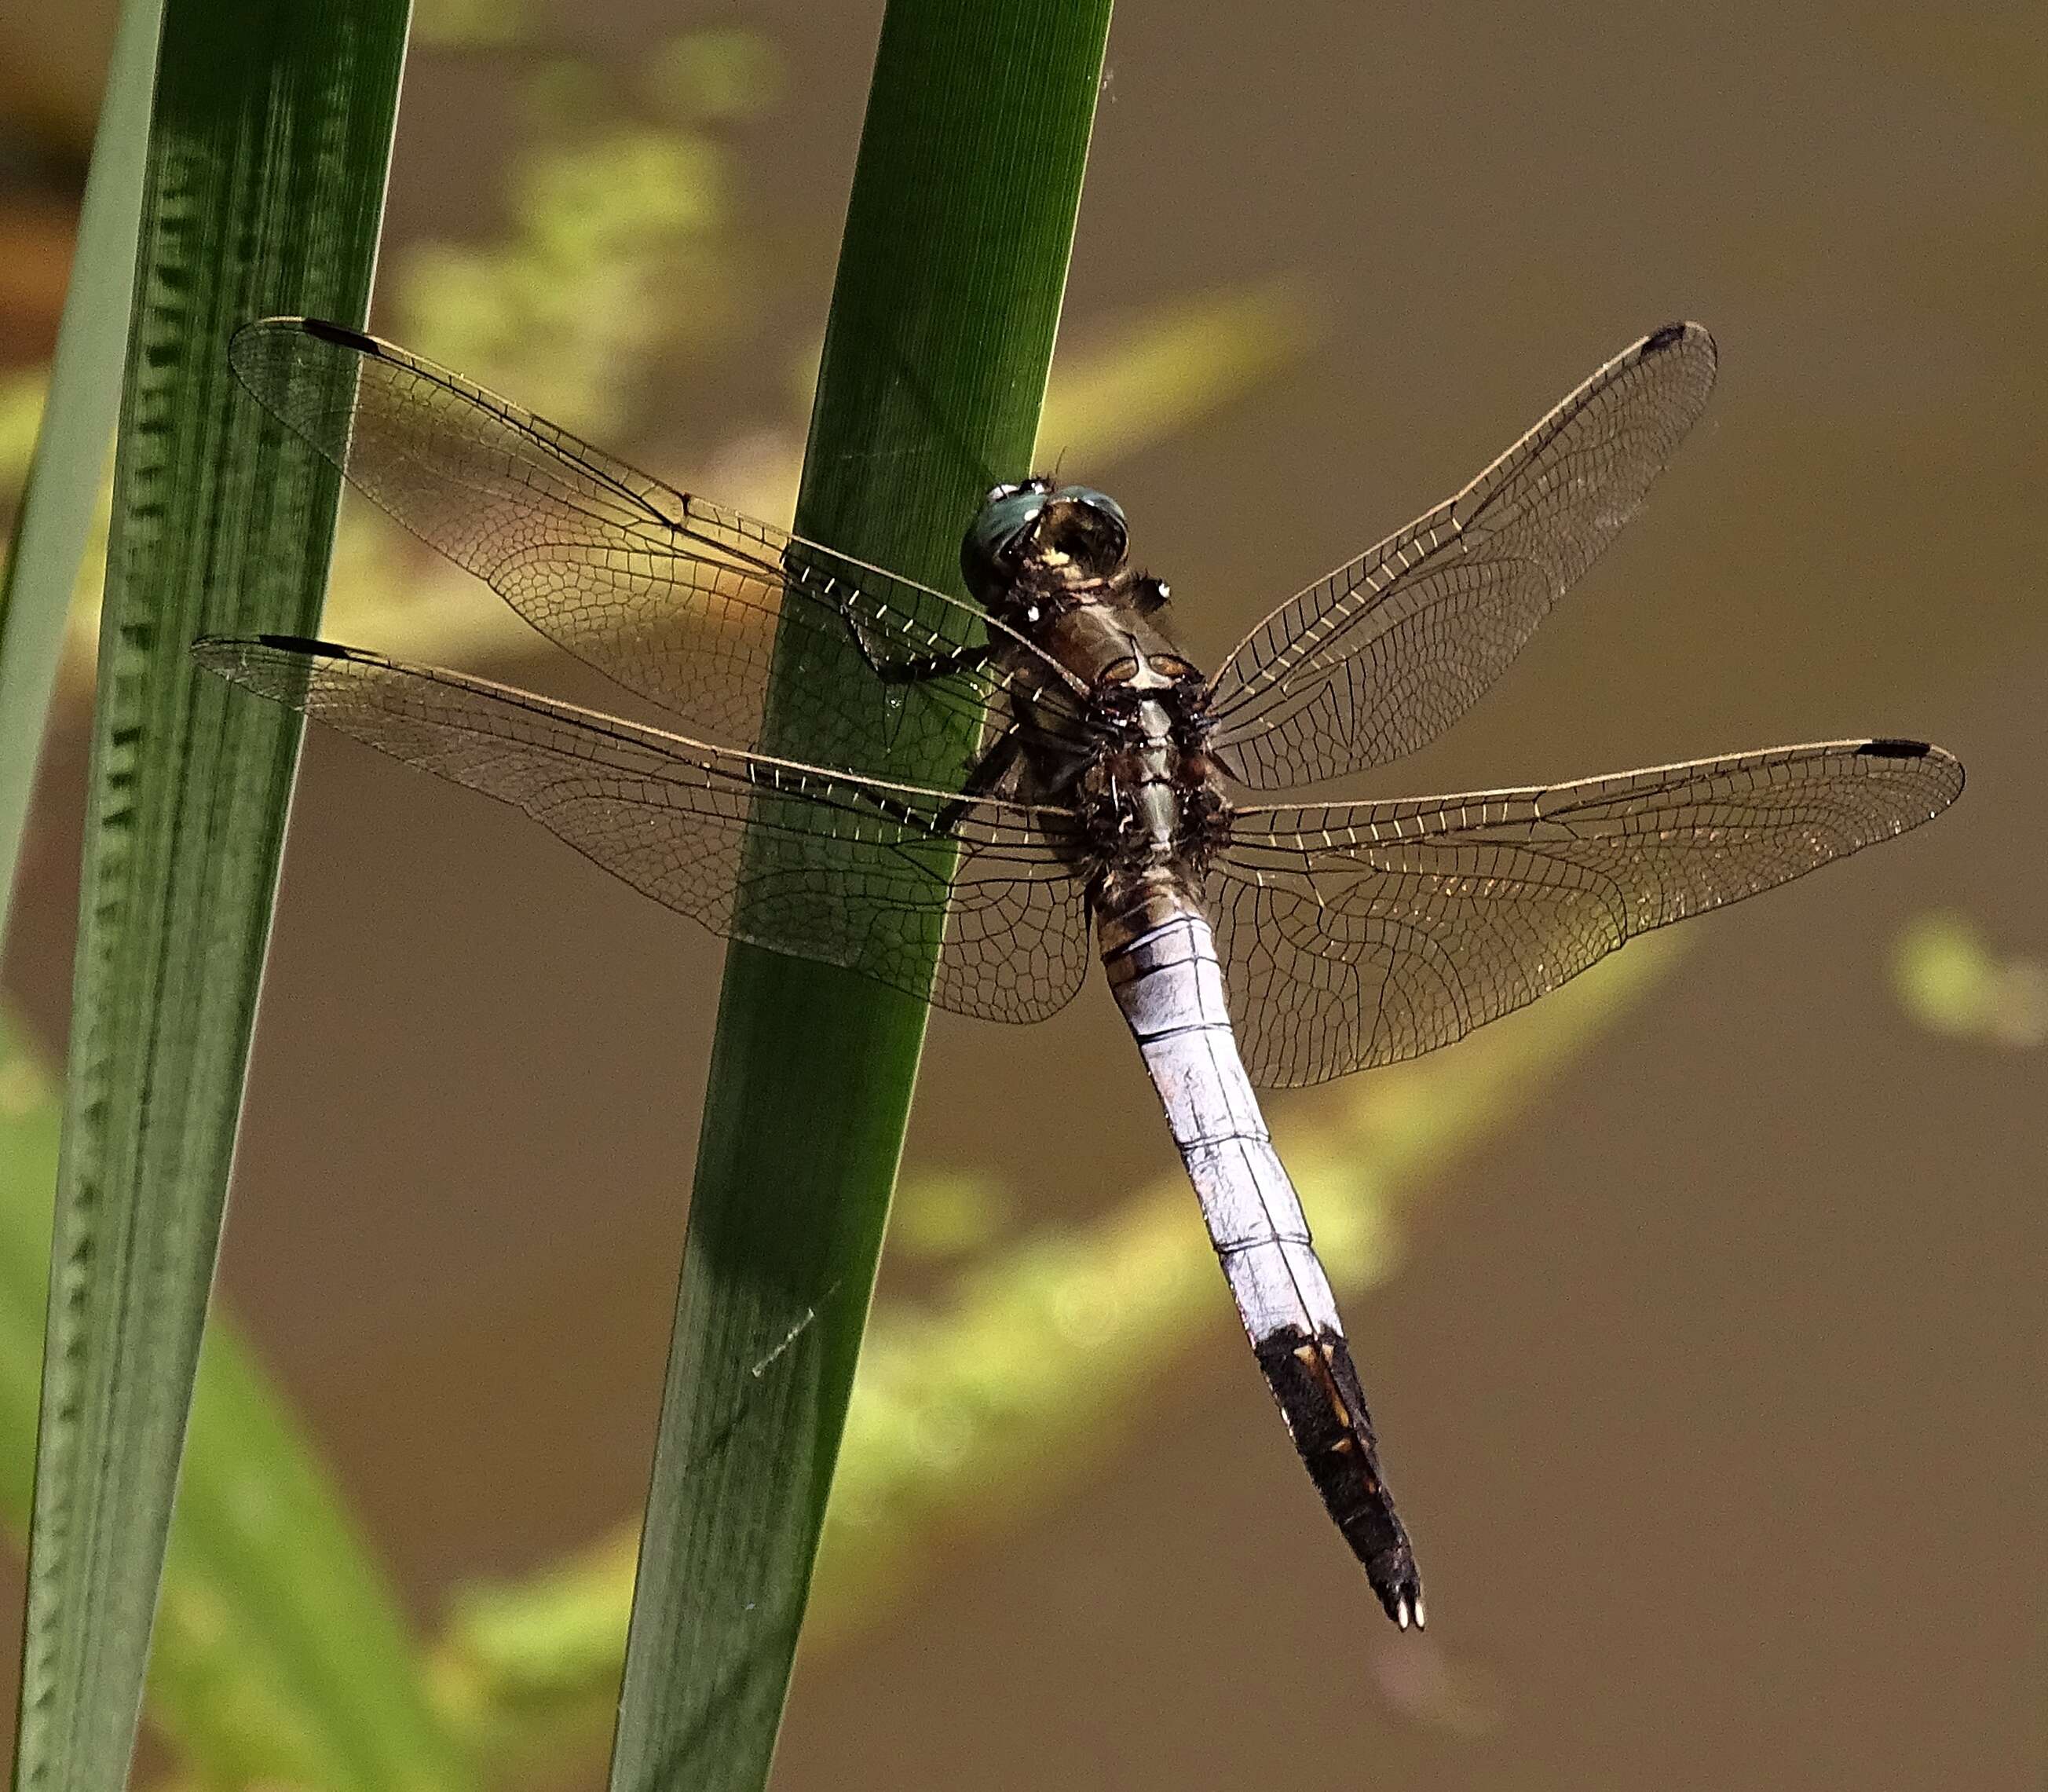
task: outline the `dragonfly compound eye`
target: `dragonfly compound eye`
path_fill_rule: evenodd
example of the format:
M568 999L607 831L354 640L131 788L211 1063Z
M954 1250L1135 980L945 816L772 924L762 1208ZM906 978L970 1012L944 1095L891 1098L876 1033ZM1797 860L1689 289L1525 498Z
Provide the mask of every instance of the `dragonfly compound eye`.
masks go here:
M1049 489L1047 483L1035 479L1014 485L999 486L993 490L964 537L960 556L961 572L971 593L983 603L994 603L1016 575L1018 550L1049 500Z

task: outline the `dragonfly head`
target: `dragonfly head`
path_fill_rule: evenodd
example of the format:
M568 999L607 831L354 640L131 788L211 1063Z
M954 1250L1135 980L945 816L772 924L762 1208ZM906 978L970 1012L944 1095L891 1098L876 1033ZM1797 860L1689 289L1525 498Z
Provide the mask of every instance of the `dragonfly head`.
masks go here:
M999 615L1027 608L1039 597L1080 596L1114 580L1123 569L1128 541L1127 523L1121 508L1105 494L1082 486L1057 487L1050 478L1039 477L993 488L963 540L961 567L971 593Z

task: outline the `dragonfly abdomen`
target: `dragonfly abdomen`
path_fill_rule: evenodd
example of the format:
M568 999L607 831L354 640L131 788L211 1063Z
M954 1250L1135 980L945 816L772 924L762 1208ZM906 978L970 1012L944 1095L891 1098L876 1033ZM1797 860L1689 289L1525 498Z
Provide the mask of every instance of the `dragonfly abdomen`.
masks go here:
M1138 909L1100 915L1104 963L1116 998L1137 1041L1194 1188L1227 1282L1268 1384L1317 1488L1389 1615L1404 1627L1423 1618L1421 1589L1410 1546L1380 1472L1371 1420L1328 1280L1316 1255L1298 1197L1273 1146L1235 1041L1209 923L1193 904L1156 888Z

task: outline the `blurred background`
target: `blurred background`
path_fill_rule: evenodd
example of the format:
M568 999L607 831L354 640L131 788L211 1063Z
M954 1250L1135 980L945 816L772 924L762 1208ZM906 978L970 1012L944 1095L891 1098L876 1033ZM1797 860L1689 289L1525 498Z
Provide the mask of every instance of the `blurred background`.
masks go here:
M1315 1L1283 10L1127 6L1115 22L1041 458L1117 493L1199 658L1212 664L1267 607L1459 486L1605 356L1669 316L1705 320L1723 351L1715 405L1639 518L1474 716L1368 793L1488 787L1858 732L1931 737L1970 767L1957 811L1903 842L1624 955L1574 988L1412 1069L1274 1097L1270 1115L1330 1251L1430 1598L1426 1639L1391 1632L1301 1474L1239 1332L1135 1055L1101 991L1028 1032L934 1017L875 1326L776 1780L783 1788L1061 1786L2035 1787L2042 1780L2042 1040L2048 1036L2042 469L2045 43L2032 9L1766 6L1372 8ZM446 1697L507 1710L503 1782L567 1789L601 1784L611 1648L650 1454L721 948L506 812L323 735L308 741L225 1250L224 1297L308 1422L432 1647ZM880 6L436 3L408 72L375 327L720 501L787 520ZM112 14L105 0L13 0L0 24L0 506L11 508L55 330ZM605 692L351 500L328 634L602 701ZM37 1056L62 1061L89 695L91 609L82 604L18 894L5 991ZM1088 1356L1108 1303L1120 1348Z

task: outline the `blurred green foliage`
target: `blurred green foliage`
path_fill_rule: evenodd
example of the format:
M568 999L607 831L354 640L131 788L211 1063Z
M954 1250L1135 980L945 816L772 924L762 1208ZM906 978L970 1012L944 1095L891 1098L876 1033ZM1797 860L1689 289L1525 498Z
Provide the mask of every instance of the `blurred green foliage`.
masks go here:
M411 40L414 53L435 48L445 50L504 48L517 45L530 29L521 0L414 0Z
M932 1263L952 1263L991 1246L1016 1217L1018 1204L999 1180L975 1171L928 1172L906 1181L897 1192L890 1220L890 1247L898 1258Z
M1947 1036L1974 1039L2012 1049L2035 1048L2048 1041L2048 961L2034 956L2000 956L1991 948L1980 926L1961 914L1945 912L1921 916L1901 932L1892 949L1891 971L1894 989L1908 1014L1922 1026Z
M47 370L40 369L27 371L15 371L0 377L0 489L11 494L17 491L29 463L40 427L48 382Z

